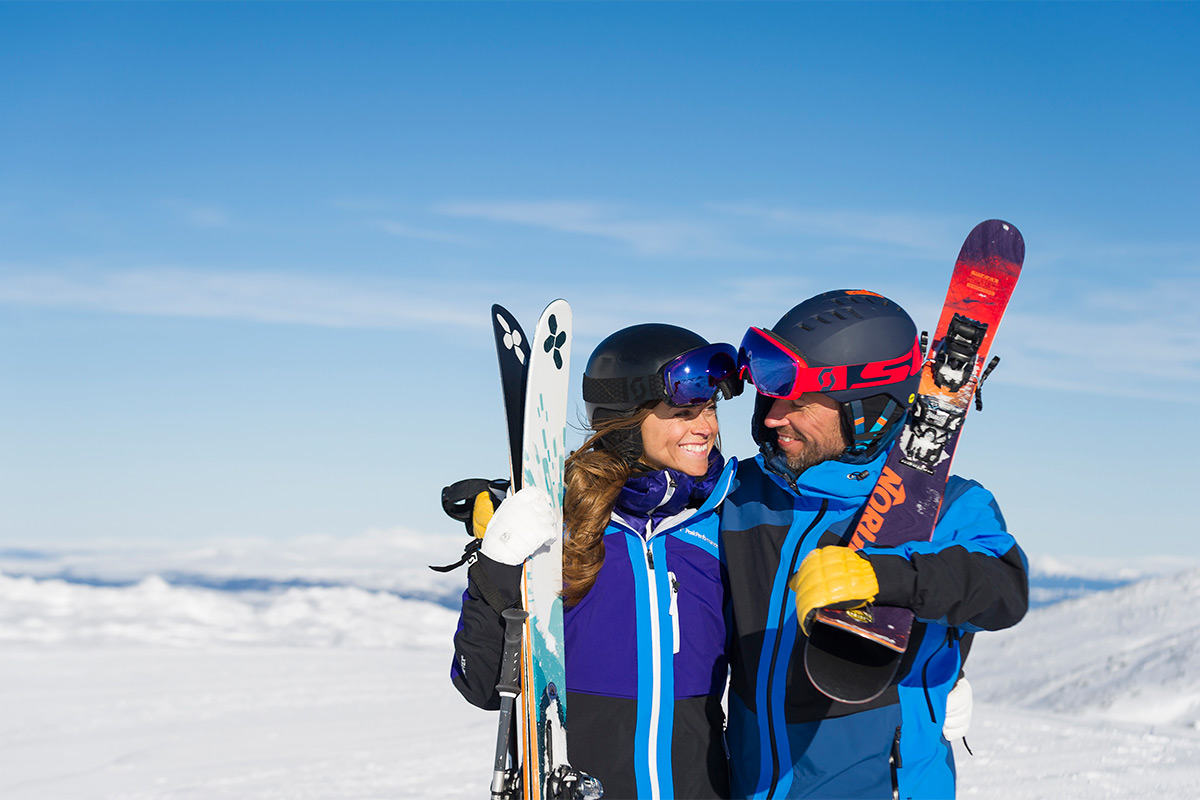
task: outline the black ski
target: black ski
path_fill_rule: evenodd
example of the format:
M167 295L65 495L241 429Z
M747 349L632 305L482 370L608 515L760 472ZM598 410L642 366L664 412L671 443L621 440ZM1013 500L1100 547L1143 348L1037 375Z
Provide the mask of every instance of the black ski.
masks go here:
M513 493L521 487L523 428L526 389L530 354L528 341L521 327L513 315L503 307L497 304L491 308L508 434L511 484Z
M501 701L491 792L492 800L515 800L522 795L520 763L517 750L518 738L518 716L513 714L515 699L520 693L520 670L522 654L522 637L527 613L519 609L508 609L503 612L505 623L505 643L500 680L497 686ZM530 353L527 337L515 317L504 307L494 304L491 311L508 435L510 471L510 493L521 488L524 415Z

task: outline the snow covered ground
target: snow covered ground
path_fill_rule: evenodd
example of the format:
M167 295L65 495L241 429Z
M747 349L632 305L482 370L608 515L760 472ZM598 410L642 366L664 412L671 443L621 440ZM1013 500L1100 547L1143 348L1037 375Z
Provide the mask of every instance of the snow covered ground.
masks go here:
M461 541L396 530L347 542L235 543L176 552L148 547L0 551L0 795L15 800L114 798L477 798L486 796L495 718L462 702L446 679L461 574L435 575L423 564L454 560ZM1150 578L1036 609L1017 629L978 637L968 665L977 700L968 756L958 743L959 796L985 798L1200 798L1200 626L1189 613L1200 601L1200 570ZM1098 582L1141 575L1095 572L1082 576Z

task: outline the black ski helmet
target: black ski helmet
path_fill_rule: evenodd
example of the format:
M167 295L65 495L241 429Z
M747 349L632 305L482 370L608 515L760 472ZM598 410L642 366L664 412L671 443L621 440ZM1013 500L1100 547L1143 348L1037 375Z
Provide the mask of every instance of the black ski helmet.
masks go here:
M884 296L865 290L835 290L820 294L802 302L786 313L769 331L788 345L811 367L852 365L891 361L913 355L912 366L899 381L824 392L839 404L843 428L850 443L846 454L873 456L878 444L887 441L914 401L920 379L919 366L921 358L915 323L904 309ZM767 441L767 431L763 423L774 398L758 393L751 434L760 445Z
M583 396L589 425L607 417L629 415L645 404L666 399L666 388L662 375L664 368L680 356L710 346L709 342L698 334L678 326L661 323L644 323L621 329L604 339L592 352L585 367L583 379ZM741 393L742 383L734 374L713 387L713 394L719 389L727 399ZM731 364L734 373L737 367Z

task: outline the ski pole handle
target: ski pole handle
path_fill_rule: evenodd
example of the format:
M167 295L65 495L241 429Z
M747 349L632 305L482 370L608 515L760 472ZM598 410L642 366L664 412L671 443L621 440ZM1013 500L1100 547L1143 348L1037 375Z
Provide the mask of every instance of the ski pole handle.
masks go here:
M491 792L492 800L515 800L517 776L515 756L511 768L508 764L514 727L512 714L515 700L520 691L519 671L524 623L528 616L524 610L512 608L503 610L502 616L505 622L504 644L500 674L497 689L501 699Z
M523 609L509 608L502 613L505 623L505 629L503 658L497 690L502 696L507 695L515 697L520 691L519 671L524 622L529 615Z

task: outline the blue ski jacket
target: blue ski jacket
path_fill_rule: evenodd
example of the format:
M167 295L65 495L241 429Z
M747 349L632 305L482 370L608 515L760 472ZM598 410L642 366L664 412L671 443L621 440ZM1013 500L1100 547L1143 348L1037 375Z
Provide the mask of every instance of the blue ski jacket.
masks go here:
M909 647L894 683L878 699L862 705L839 704L813 688L803 666L804 638L796 619L795 594L785 585L804 557L816 547L847 543L846 528L870 495L890 447L865 465L828 460L797 475L762 455L742 463L722 511L722 555L728 571L732 633L728 731L733 798L952 798L955 793L955 772L951 748L941 734L946 696L959 676L964 648L973 632L1011 627L1024 615L1028 603L1027 560L1009 533L991 493L978 484L952 475L932 540L892 548L864 547L880 582L879 604L910 607L917 617Z
M607 798L728 798L728 764L723 736L724 718L721 701L728 674L726 655L728 636L724 605L726 594L720 561L718 510L735 476L736 460L725 464L716 451L707 481L684 498L676 492L691 479L669 470L638 477L625 485L603 538L605 557L593 587L578 603L564 610L569 758L573 767L601 779ZM486 708L499 707L495 690L501 657L503 624L471 580L464 595L451 676L458 690L473 704ZM513 600L519 596L519 568L489 563L486 567Z

